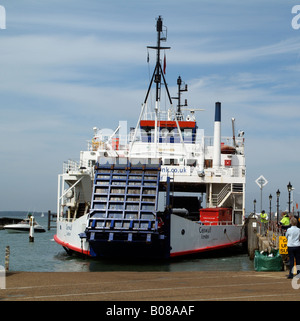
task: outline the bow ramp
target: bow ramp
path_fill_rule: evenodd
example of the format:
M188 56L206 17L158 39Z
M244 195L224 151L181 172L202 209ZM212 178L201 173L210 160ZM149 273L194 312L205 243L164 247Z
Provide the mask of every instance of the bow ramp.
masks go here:
M90 252L92 256L132 256L130 255L139 256L164 256L163 252L165 240L165 236L162 232L160 221L157 213L160 173L160 165L146 165L139 162L135 165L131 163L121 164L97 164L95 174L92 201L86 232L87 240L90 246Z

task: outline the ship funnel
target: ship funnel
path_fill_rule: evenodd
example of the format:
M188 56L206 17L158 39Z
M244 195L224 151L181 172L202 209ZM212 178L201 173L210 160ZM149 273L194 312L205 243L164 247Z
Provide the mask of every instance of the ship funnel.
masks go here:
M220 166L221 164L221 104L220 102L216 102L215 105L215 113L214 132L214 144L213 163L213 167L216 168Z

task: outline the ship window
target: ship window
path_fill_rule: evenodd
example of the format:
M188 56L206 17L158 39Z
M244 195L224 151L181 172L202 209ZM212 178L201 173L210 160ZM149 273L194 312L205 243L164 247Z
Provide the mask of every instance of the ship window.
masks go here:
M94 160L89 160L88 163L88 167L93 167L96 163L96 161Z
M164 165L178 165L178 159L166 159L168 158L164 159Z
M197 162L197 160L195 159L188 159L187 161L187 165L190 166L196 166Z
M213 160L211 159L205 159L205 168L211 168L213 163Z

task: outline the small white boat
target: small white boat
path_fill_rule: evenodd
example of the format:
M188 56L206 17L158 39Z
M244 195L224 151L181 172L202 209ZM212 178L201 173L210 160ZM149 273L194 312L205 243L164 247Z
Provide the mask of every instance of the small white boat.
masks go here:
M25 219L15 224L9 224L4 226L3 228L9 232L13 233L24 232L28 232L29 234L30 226L30 220L29 218L25 218ZM43 226L39 225L34 219L34 232L46 232L46 231Z

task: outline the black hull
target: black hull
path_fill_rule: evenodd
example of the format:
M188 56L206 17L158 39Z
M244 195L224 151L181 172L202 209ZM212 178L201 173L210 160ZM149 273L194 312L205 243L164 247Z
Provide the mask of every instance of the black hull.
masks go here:
M90 254L92 257L123 258L142 258L147 259L151 258L160 259L170 258L170 250L168 245L166 241L157 239L158 240L152 240L151 243L139 242L115 241L107 242L109 241L90 241Z

